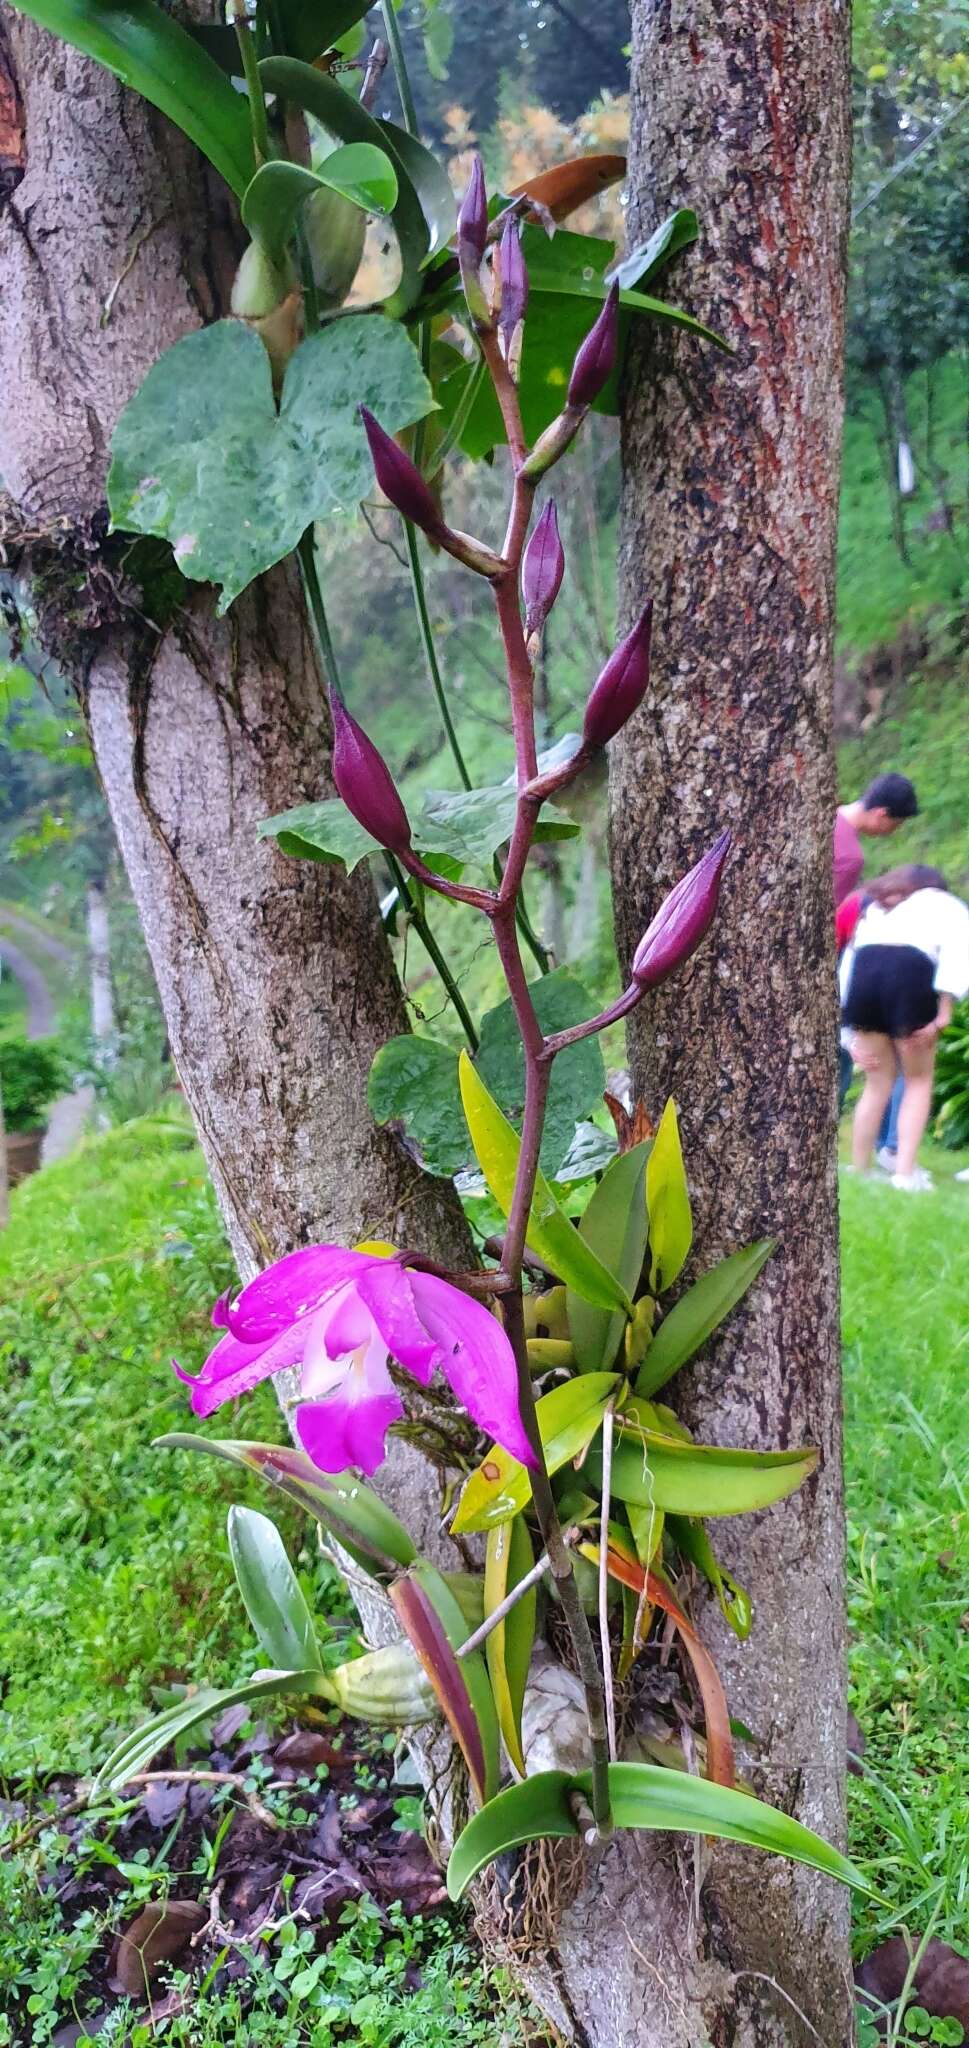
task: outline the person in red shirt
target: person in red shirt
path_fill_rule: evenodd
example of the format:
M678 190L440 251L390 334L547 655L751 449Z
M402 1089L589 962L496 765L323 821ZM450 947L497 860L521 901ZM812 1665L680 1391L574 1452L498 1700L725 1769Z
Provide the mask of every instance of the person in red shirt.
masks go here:
M834 898L836 907L857 888L863 871L864 859L861 837L884 837L897 831L902 824L918 814L916 792L909 779L897 773L888 773L875 778L860 798L840 807L836 815L833 839L833 866Z

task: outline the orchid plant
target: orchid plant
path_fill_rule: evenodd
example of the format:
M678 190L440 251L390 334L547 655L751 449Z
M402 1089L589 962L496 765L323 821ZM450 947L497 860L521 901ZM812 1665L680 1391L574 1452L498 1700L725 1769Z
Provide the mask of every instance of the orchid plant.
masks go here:
M497 399L510 455L510 505L500 546L454 529L420 467L371 408L361 408L376 483L395 510L490 589L505 664L515 797L495 878L480 883L421 839L384 758L329 677L337 796L369 843L391 856L420 897L441 896L486 920L502 965L525 1073L519 1131L466 1052L454 1072L476 1162L506 1220L492 1265L451 1275L422 1254L382 1245L298 1248L214 1308L217 1344L190 1385L194 1412L203 1418L284 1367L300 1372L292 1419L301 1451L202 1438L169 1438L252 1466L305 1504L363 1568L388 1584L403 1644L324 1674L306 1608L271 1525L234 1508L229 1533L242 1591L273 1669L241 1690L307 1693L395 1725L443 1713L463 1754L477 1810L455 1843L448 1880L455 1895L502 1850L542 1834L606 1838L616 1826L689 1829L751 1841L860 1883L838 1850L735 1786L731 1725L716 1666L687 1615L673 1575L692 1568L710 1582L735 1633L750 1629L750 1599L715 1560L704 1519L781 1500L813 1470L813 1449L748 1452L699 1445L656 1395L761 1272L770 1242L735 1253L661 1311L662 1296L681 1278L693 1233L674 1105L655 1128L619 1112L619 1153L593 1185L577 1229L542 1170L541 1149L555 1061L621 1019L687 961L713 925L731 841L723 830L661 905L636 949L627 989L599 1014L547 1031L522 956L519 896L547 802L565 792L639 708L648 686L651 609L648 605L592 684L577 740L549 763L538 759L534 661L566 567L552 497L532 524L536 498L616 368L620 287L610 288L572 365L562 408L529 445L517 385L530 300L519 202L503 208L496 230L478 161L457 220L457 257L469 327ZM452 1517L455 1534L487 1532L484 1575L435 1572L367 1484L405 1412L399 1369L425 1386L436 1369L490 1448L468 1477ZM673 1620L705 1713L705 1779L622 1753L614 1676L632 1673L656 1613ZM582 1683L589 1749L586 1773L529 1772L521 1712L545 1593L547 1621ZM193 1697L129 1739L101 1774L117 1783L160 1744L230 1696ZM515 1781L502 1790L502 1752ZM285 841L287 816L269 825Z
M478 160L456 219L446 174L416 136L391 0L382 13L406 119L402 129L371 115L376 47L356 98L340 74L361 47L362 0L233 4L231 23L192 32L150 0L21 0L27 12L110 67L184 128L238 195L249 242L237 274L231 318L184 337L157 362L117 423L108 492L115 527L169 540L182 575L222 586L221 610L256 576L295 549L330 699L336 801L299 806L261 828L293 857L384 860L453 1000L470 1048L458 1058L420 1038L394 1042L377 1057L370 1094L376 1116L392 1118L403 1046L410 1091L403 1114L420 1124L421 1060L430 1061L504 1223L489 1263L460 1274L388 1244L298 1248L213 1309L218 1341L191 1384L192 1409L202 1419L285 1367L297 1373L293 1448L185 1434L162 1441L226 1458L300 1502L357 1569L385 1588L400 1625L400 1642L325 1670L307 1605L271 1520L232 1508L228 1536L238 1582L269 1668L228 1692L196 1691L125 1739L103 1768L99 1786L124 1784L157 1750L235 1699L305 1696L404 1730L443 1714L465 1763L474 1807L452 1850L447 1881L455 1898L497 1856L539 1837L607 1838L615 1827L663 1828L743 1840L864 1886L838 1850L737 1786L731 1718L715 1663L687 1612L691 1577L705 1579L738 1637L751 1629L751 1599L716 1559L705 1521L778 1503L814 1471L811 1447L764 1453L699 1444L658 1395L756 1280L772 1244L744 1247L682 1287L693 1224L674 1104L656 1124L611 1100L618 1146L577 1164L547 1157L559 1076L603 1074L589 1047L690 959L714 922L731 837L721 831L659 907L634 953L627 989L598 1015L576 1014L525 915L522 884L537 841L575 828L554 807L644 702L653 618L648 605L594 681L574 739L539 756L533 669L567 566L547 481L596 406L614 405L623 336L633 315L669 320L717 342L685 313L638 290L697 230L693 214L678 213L606 280L609 246L553 231L562 214L554 172L490 201ZM314 523L363 495L368 459L378 488L402 517L430 674L453 742L421 582L418 532L487 587L502 651L515 765L510 785L431 800L412 819L383 756L347 706L336 669L315 558ZM404 1424L406 1379L425 1387L438 1371L484 1446L457 1499L443 1502L454 1535L484 1535L484 1572L437 1572L366 1479L380 1471L390 1435ZM632 1680L657 1615L673 1625L693 1675L704 1724L690 1748L705 1768L695 1776L676 1741L636 1742L635 1712L617 1707L616 1680ZM544 1634L581 1685L589 1765L579 1771L531 1766L524 1713L533 1649ZM434 895L465 907L490 929L509 995L478 1033L426 919ZM493 545L450 524L440 482L451 449L477 454L506 442L512 481L504 537ZM379 307L348 311L369 212L388 218L399 250L400 278ZM561 167L573 196L621 174L621 158ZM310 118L315 148L291 155L283 110ZM494 1078L499 1038L522 1080L520 1106ZM421 428L436 407L445 422L431 449ZM523 943L543 972L529 981Z

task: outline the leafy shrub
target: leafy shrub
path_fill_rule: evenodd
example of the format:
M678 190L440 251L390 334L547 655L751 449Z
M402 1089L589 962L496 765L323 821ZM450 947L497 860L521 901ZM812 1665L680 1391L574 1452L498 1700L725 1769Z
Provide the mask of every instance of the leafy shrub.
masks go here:
M12 1035L0 1044L0 1091L6 1128L15 1132L28 1132L43 1128L45 1109L64 1086L64 1069L62 1055L53 1041L32 1040Z
M940 1035L937 1054L933 1108L936 1120L935 1133L940 1143L951 1149L958 1149L969 1145L969 999L956 1007L951 1025Z

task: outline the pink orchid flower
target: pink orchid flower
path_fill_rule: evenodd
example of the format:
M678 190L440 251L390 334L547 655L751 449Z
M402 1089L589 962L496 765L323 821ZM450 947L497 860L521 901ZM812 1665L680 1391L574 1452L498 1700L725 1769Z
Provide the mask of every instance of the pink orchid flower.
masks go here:
M392 1357L424 1386L438 1366L460 1402L481 1430L527 1467L537 1463L520 1414L514 1353L500 1322L481 1303L439 1277L403 1267L399 1260L317 1244L287 1255L246 1285L233 1306L225 1295L214 1305L212 1323L226 1330L195 1379L175 1366L180 1378L192 1386L192 1409L202 1418L284 1367L302 1367L296 1429L300 1442L319 1469L333 1473L354 1465L370 1475L383 1460L387 1427L404 1416L404 1406L390 1378L388 1363Z

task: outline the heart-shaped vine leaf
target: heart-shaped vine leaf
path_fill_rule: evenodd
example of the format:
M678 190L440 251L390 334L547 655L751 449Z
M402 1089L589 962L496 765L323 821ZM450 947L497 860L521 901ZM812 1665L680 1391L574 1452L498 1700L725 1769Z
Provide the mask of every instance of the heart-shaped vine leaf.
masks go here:
M471 1145L458 1084L458 1056L456 1050L439 1042L409 1032L389 1041L375 1055L368 1082L368 1103L377 1123L399 1122L419 1148L424 1168L430 1172L450 1179L470 1162Z
M108 497L114 527L167 538L186 577L222 585L222 612L254 578L290 553L310 522L354 506L372 486L372 466L358 410L360 401L379 407L384 424L393 432L425 415L433 403L416 351L400 326L375 314L343 317L301 343L287 367L279 412L275 404L268 356L259 338L241 321L224 320L186 336L160 357L120 417L113 438Z

